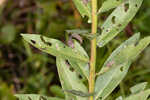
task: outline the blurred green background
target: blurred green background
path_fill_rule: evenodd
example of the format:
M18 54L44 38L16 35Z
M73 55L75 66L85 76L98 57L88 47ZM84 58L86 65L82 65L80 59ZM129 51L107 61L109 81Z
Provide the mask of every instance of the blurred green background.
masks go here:
M90 24L86 24L87 18L82 19L74 6L71 0L0 0L0 100L17 100L12 96L17 93L35 93L64 98L64 95L61 89L56 67L55 61L55 57L41 52L37 48L32 47L23 40L20 35L22 33L30 33L41 34L49 37L58 39L65 42L65 29L77 29L75 28L85 29L90 28ZM97 62L97 70L99 70L104 62L114 49L119 45L125 40L137 32L141 32L141 37L145 36L150 35L150 0L144 0L143 4L140 10L130 24L126 28L123 32L114 39L105 47L100 49L98 47ZM148 47L137 59L132 65L128 74L121 84L116 88L108 99L109 100L115 100L112 98L122 95L127 95L130 93L129 90L130 87L140 82L144 82L146 81L150 84L150 47ZM100 26L110 13L111 11L103 14L99 18ZM89 53L90 48L89 41L84 38L83 45ZM99 6L101 3L99 1Z

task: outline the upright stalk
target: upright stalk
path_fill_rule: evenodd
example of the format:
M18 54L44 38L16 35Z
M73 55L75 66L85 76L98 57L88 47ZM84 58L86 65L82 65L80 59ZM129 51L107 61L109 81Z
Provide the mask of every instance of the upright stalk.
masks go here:
M94 92L95 82L95 73L96 59L96 39L95 37L92 41L91 39L91 51L90 66L90 71L89 86L89 93L93 93ZM90 34L96 34L97 32L97 0L91 0L92 8L92 24L91 29L92 27L92 33ZM94 100L94 98L95 97L91 96L90 95L89 100Z

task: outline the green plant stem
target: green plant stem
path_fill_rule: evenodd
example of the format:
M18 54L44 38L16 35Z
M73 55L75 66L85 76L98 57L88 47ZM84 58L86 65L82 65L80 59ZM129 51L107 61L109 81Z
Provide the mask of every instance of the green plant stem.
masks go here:
M89 93L93 93L94 92L95 82L95 73L96 59L96 39L95 37L92 41L91 39L91 51L90 66L90 71L89 86ZM97 32L97 0L91 0L92 8L92 24L91 29L92 27L92 33L90 34L96 34ZM90 95L89 100L94 100L94 98L95 97L91 96Z

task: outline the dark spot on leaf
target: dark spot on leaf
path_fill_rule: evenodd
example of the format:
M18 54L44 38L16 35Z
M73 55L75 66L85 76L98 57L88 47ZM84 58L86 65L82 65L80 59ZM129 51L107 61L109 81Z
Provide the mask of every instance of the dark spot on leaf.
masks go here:
M72 72L74 72L74 68L72 67L71 67L68 69Z
M108 32L108 29L105 31Z
M138 7L137 3L135 6L136 7Z
M53 45L49 42L45 43L49 46Z
M65 64L66 64L68 68L69 66L70 71L72 71L73 73L74 69L72 69L68 60L65 60Z
M120 67L120 71L122 72L123 71L123 67Z
M82 79L82 76L80 75L78 75L79 79Z
M32 100L31 97L28 96L28 100Z
M129 8L129 3L127 3L124 5L124 9L126 13L127 12Z
M44 96L40 96L39 100L47 100Z
M33 40L30 41L34 44L35 44L37 43Z
M65 60L65 63L68 65L70 65L68 60Z
M43 37L44 36L40 36L41 41L45 43L46 42Z
M53 45L49 42L46 42L43 37L44 36L40 36L41 41L47 45L49 46Z
M111 21L112 21L113 24L117 23L115 21L116 18L117 17L113 16Z
M139 41L138 41L133 45L136 46L139 44Z
M100 100L102 100L102 97L97 98Z

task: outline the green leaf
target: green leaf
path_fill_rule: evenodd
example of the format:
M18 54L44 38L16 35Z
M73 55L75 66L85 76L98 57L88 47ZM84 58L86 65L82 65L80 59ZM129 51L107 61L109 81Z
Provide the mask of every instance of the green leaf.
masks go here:
M91 22L91 6L90 1L84 0L73 0L74 3L76 7L80 13L82 17L86 17L85 16L89 17L89 21L87 22Z
M142 91L136 94L134 94L124 99L125 100L147 100L147 99L150 94L150 89L144 91Z
M130 48L128 49L128 53L127 54L128 54L128 56L129 56L130 60L135 60L136 57L150 44L150 36L148 36L140 40L138 44L135 44L131 46L131 49ZM130 50L132 50L131 52ZM132 46L133 46L133 47ZM129 53L129 54L128 53Z
M97 80L96 81L96 85L95 90L97 94L96 97L97 100L99 97L103 98L102 100L106 98L115 88L121 81L125 76L128 71L128 69L131 63L144 49L145 48L147 47L150 42L150 36L147 37L143 39L137 44L136 43L139 36L140 35L136 34L128 40L118 48L116 53L116 51L113 52L113 56L110 57L110 62L103 66L103 67L106 66L110 68L106 71L108 72L100 73L103 75L98 76ZM122 50L121 47L124 47ZM107 61L109 61L108 59Z
M140 83L130 88L131 93L137 93L142 91L146 88L147 84L147 82L143 82L141 83Z
M89 78L89 64L87 63L82 62L78 62L71 60L69 60L69 62L71 65L76 71L77 72L82 76L87 78L88 80ZM74 48L72 49L76 50L88 58L89 58L86 52L79 43L75 40L74 41Z
M129 67L131 63L129 62L124 62L122 65L111 67L111 69L103 74L97 77L95 87L95 91L97 94L95 96L95 100L99 100L98 99L101 98L100 100L105 100L105 99L117 86L122 80L124 78L128 71Z
M104 1L104 2L98 12L99 13L105 12L111 9L116 7L122 3L123 3L124 0L108 0Z
M61 83L63 90L72 90L81 91L85 93L88 93L88 91L86 87L79 78L76 72L73 71L69 68L71 68L66 62L63 58L57 57L56 60L58 72ZM73 95L72 94L67 92L67 94L65 91L66 96L66 100L73 100L71 99L76 100L87 100L87 98L83 97L81 97Z
M138 33L134 35L123 43L115 50L112 52L112 53L105 62L102 68L99 73L99 74L102 73L106 72L114 63L116 67L117 66L121 64L121 63L125 61L124 58L126 56L121 55L117 55L121 52L123 51L121 50L124 50L127 46L132 45L138 42L138 41L140 37L140 33Z
M84 62L88 62L88 58L78 52L74 51L73 49L67 46L63 43L61 41L54 39L45 37L40 35L32 34L22 34L23 38L28 42L37 48L43 51L44 52L45 52L54 56L58 56L63 57L66 59L69 59L81 62L81 61Z
M107 19L104 23L101 28L102 29L102 33L97 39L97 44L99 47L103 47L105 45L117 35L123 30L126 26L133 18L137 12L141 5L143 0L125 0L125 2L116 8L112 13Z
M63 99L62 99L54 97L47 97L42 95L30 94L16 94L15 96L19 98L19 100L65 100Z

